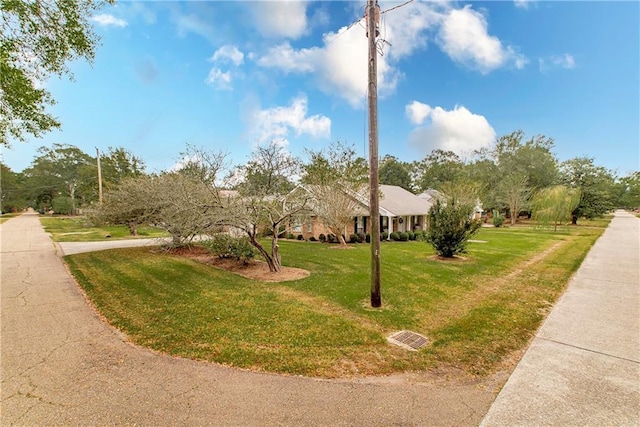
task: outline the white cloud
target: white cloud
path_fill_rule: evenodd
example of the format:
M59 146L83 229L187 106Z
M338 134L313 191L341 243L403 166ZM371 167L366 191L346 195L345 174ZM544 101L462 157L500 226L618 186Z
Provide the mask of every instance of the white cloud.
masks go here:
M524 9L528 9L531 4L537 0L514 0L514 3L516 7Z
M441 107L433 108L426 104L414 101L405 107L408 116L412 123L422 123L428 118L431 123L416 128L409 134L409 144L422 153L427 153L435 149L449 150L459 154L464 154L482 148L487 147L496 139L496 133L484 116L472 113L463 106L455 106L453 110L446 110Z
M319 115L307 116L307 100L306 96L302 95L293 99L290 105L285 107L280 106L264 110L256 110L252 115L252 120L255 127L254 131L256 135L258 143L279 139L286 140L291 131L297 136L305 134L315 138L326 138L330 137L331 121L327 116Z
M539 59L539 68L541 72L545 72L553 68L557 68L572 69L576 67L575 58L571 55L566 53L561 55L555 55L548 57Z
M213 67L210 71L205 81L208 84L212 86L217 89L224 90L232 90L232 77L230 72L222 72L219 68Z
M116 17L110 14L99 14L89 18L93 21L102 26L114 26L123 28L129 24L124 20Z
M432 110L430 106L426 104L422 103L418 101L413 101L405 107L406 113L410 120L412 124L417 125L424 123L424 120L428 117Z
M306 33L308 24L306 15L307 7L307 1L299 0L289 1L280 0L276 1L263 1L250 3L256 27L263 36L270 37L284 37L294 39L298 38Z
M501 41L496 37L488 34L488 26L485 16L481 13L472 9L469 4L463 8L450 10L443 20L437 39L438 43L443 51L452 59L461 64L477 70L484 74L511 63L518 69L524 68L528 61L511 46L504 47Z
M244 55L236 46L232 45L224 45L215 51L213 55L210 60L214 62L229 62L236 66L242 65L244 59Z
M306 73L313 72L322 59L323 53L321 49L316 47L305 49L295 50L288 41L287 41L267 50L265 54L257 60L258 65L269 68L277 68L287 73L291 72Z

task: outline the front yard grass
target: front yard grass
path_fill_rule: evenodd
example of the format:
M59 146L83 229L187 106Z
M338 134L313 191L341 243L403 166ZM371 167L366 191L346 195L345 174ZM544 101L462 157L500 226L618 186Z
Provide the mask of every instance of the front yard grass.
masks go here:
M65 258L71 270L91 301L112 325L126 333L133 342L169 354L255 370L323 377L379 375L453 366L471 374L485 375L503 367L511 355L525 347L589 249L605 228L575 227L556 233L534 228L481 229L470 244L464 261L445 262L430 258L433 252L428 244L421 242L384 242L381 247L383 308L369 308L369 246L362 243L347 251L328 244L281 241L283 265L310 270L311 276L297 281L274 283L255 282L184 257L146 248L124 249L74 255ZM429 344L418 352L410 352L387 343L386 335L405 328L429 337Z
M148 238L165 237L169 234L160 229L146 226L138 228L138 236L131 236L126 226L110 226L98 227L92 226L83 216L71 217L64 216L60 217L41 216L40 220L46 232L51 234L52 240L58 242L82 242L99 241L109 239L116 240L138 238Z

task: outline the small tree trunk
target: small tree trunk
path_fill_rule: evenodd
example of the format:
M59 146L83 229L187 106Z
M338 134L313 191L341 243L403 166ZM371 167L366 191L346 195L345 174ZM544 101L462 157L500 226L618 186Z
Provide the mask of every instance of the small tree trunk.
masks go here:
M341 233L337 235L339 242L342 247L347 247L347 244L345 239Z
M255 235L249 232L248 231L249 240L252 245L256 248L263 257L269 268L270 272L276 272L280 271L280 263L278 258L277 262L272 255L267 252L263 246L258 242ZM275 238L277 239L277 235Z
M577 225L577 221L578 219L577 215L572 215L572 225Z
M278 239L276 234L273 235L272 244L272 249L271 254L275 270L271 270L276 272L281 270L281 258L279 252L279 247L278 242L277 244Z

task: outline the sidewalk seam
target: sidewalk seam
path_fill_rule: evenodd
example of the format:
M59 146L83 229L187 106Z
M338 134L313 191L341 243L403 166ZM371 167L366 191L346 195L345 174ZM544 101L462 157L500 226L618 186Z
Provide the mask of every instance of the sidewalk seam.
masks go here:
M588 352L605 356L629 362L635 363L640 365L640 361L614 355L578 346L547 338L536 336L537 339L543 340L549 342L555 343L564 346L570 347Z

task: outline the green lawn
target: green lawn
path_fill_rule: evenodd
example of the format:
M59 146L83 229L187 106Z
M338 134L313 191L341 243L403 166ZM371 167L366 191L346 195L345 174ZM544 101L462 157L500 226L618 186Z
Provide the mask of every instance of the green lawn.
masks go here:
M0 216L0 224L1 224L12 218L13 218L22 214L23 213L5 213L1 215Z
M88 223L87 219L81 216L75 217L59 217L41 216L40 220L47 233L51 233L52 240L58 242L84 242L106 240L108 235L110 235L109 239L117 239L115 240L137 238L130 235L128 229L124 226L112 226L96 227ZM138 238L152 238L169 236L162 230L151 227L142 227L138 229Z
M110 323L127 334L133 342L170 354L251 369L321 377L377 375L447 366L454 366L473 374L487 374L499 369L512 353L525 347L593 243L604 229L595 227L576 227L555 233L533 228L517 227L501 229L483 228L473 239L487 242L470 243L466 261L446 262L430 259L433 250L424 242L383 242L381 251L383 308L369 308L369 245L361 244L347 251L328 244L281 241L283 265L307 269L312 273L309 277L298 281L275 283L256 282L185 258L144 248L106 251L69 256L65 258L78 281L98 309ZM430 344L418 352L410 352L388 344L385 336L404 328L428 336Z

